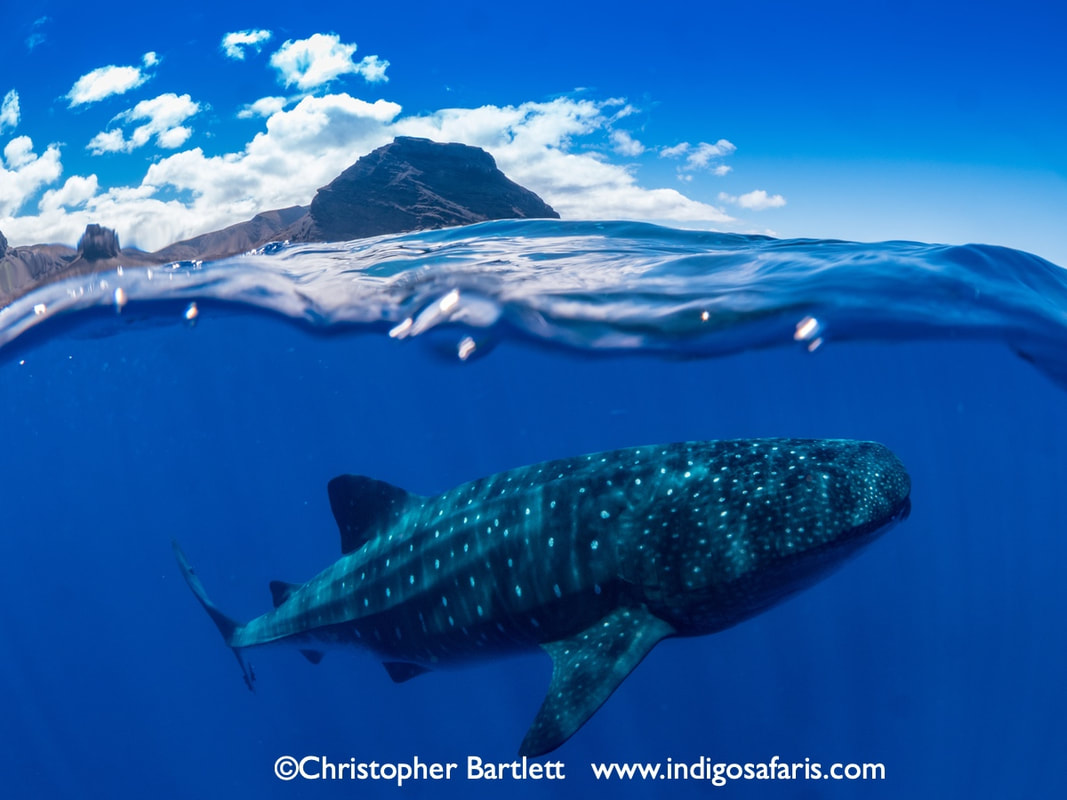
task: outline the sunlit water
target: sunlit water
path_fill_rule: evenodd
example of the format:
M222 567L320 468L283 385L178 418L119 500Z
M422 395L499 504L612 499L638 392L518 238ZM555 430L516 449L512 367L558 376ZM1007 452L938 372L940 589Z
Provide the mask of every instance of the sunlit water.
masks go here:
M44 286L0 312L0 412L4 421L0 483L0 635L5 649L0 678L10 697L0 728L0 766L13 797L398 795L386 784L280 784L271 771L277 756L321 753L336 759L463 761L469 754L510 761L544 694L550 669L547 657L518 658L394 685L369 657L336 653L315 667L285 649L251 654L259 679L257 695L245 691L235 663L178 575L168 542L180 538L217 604L242 620L269 608L269 579L305 580L340 554L324 486L336 473L365 473L428 495L491 472L555 457L655 442L755 436L847 437L883 441L908 465L913 485L913 516L825 582L763 616L711 638L667 642L654 651L587 726L557 753L568 764L565 783L504 786L526 797L590 792L589 761L621 760L876 761L887 765L885 783L736 783L734 790L754 797L1057 796L1066 782L1055 769L1067 699L1061 675L1067 648L1062 634L1067 426L1062 412L1067 288L1061 268L1025 253L996 247L790 240L678 231L635 223L505 222L334 245L279 246L222 262L108 272ZM502 787L456 781L405 786L404 796L499 796ZM707 783L658 783L663 795L705 796ZM608 793L646 797L653 787L617 782Z

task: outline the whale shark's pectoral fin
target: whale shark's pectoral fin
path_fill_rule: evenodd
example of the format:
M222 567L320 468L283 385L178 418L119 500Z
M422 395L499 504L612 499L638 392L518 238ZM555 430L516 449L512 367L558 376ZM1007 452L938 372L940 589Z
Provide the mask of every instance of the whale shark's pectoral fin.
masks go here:
M540 756L558 747L578 730L597 710L657 643L676 632L672 626L654 615L644 606L618 608L587 629L572 637L542 645L553 659L553 674L547 695L520 748L520 756Z
M410 502L421 498L389 483L364 476L342 475L332 479L328 485L330 505L340 532L343 554L354 552L400 516L406 505Z

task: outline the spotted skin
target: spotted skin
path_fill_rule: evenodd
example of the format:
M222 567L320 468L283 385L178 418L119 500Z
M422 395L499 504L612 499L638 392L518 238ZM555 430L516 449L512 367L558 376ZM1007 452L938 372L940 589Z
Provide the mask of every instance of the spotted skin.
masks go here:
M429 499L368 478L344 475L331 481L330 494L346 554L302 586L272 585L277 608L241 626L213 606L180 550L175 546L186 579L242 662L240 650L282 640L295 642L314 660L321 645L354 644L368 648L384 659L394 680L405 680L431 668L542 646L555 663L549 693L520 750L536 756L558 747L587 720L658 641L666 637L702 635L721 630L754 615L813 582L909 512L910 479L897 458L881 444L843 440L764 439L678 443L625 449L536 464L472 481Z

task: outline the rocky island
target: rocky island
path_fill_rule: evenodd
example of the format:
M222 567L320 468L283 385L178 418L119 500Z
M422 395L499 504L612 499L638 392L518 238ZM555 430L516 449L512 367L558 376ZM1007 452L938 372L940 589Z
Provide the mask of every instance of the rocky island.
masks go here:
M343 241L380 235L447 227L499 219L560 217L534 193L508 179L488 153L479 148L454 143L444 144L411 137L399 137L358 160L328 185L319 189L310 204L263 212L248 221L172 244L152 253L121 247L116 231L90 223L75 248L54 243L12 248L0 231L0 308L42 283L70 276L125 267L149 266L184 260L213 260L240 254L274 241L309 242Z

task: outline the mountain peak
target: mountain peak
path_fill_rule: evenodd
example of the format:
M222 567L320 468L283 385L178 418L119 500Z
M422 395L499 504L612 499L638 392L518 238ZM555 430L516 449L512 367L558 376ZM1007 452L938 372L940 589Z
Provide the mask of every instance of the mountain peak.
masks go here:
M364 156L316 194L310 206L309 218L302 227L294 226L292 239L299 241L340 241L377 235L454 226L496 219L531 218L559 218L558 214L535 194L510 180L498 169L492 156L480 148L454 143L445 144L415 137L397 137L394 141Z

